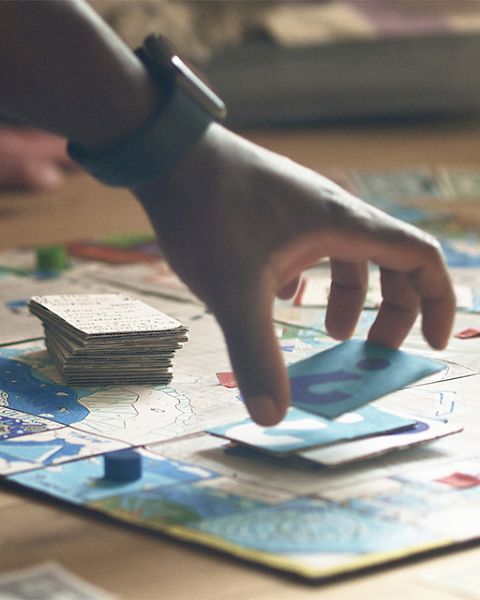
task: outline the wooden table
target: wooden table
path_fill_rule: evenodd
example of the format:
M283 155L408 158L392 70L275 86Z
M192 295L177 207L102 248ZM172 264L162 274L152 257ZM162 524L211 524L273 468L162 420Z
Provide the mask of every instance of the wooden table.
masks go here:
M88 581L127 599L302 600L322 597L330 600L385 599L445 600L455 598L453 594L426 587L419 579L426 568L460 565L480 559L480 549L473 548L378 570L359 576L343 578L327 585L311 586L240 562L209 551L105 522L58 506L53 503L29 498L3 490L0 494L1 525L0 534L0 572L32 565L48 559L57 561ZM366 167L379 168L424 165L467 166L480 169L480 121L464 121L388 127L350 127L297 131L256 132L248 134L251 139L319 170L335 167L358 168ZM141 209L126 191L105 188L83 175L74 175L59 191L46 194L4 194L0 196L1 231L0 247L53 243L118 233L151 231L149 225ZM458 214L471 222L480 222L480 213L467 204L455 206Z

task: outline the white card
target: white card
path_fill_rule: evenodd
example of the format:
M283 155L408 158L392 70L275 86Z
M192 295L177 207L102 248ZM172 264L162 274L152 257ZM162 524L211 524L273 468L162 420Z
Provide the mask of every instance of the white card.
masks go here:
M327 447L309 450L298 453L301 457L323 465L335 466L381 455L394 450L405 449L462 431L463 427L457 424L454 425L438 421L423 418L417 421L417 425L413 428L403 431L377 435L364 439L335 444Z
M76 329L88 335L110 334L174 330L183 327L180 322L137 299L121 294L68 294L64 295L38 296L31 298L31 311L38 315L38 309L50 311L51 315L44 315L62 319Z

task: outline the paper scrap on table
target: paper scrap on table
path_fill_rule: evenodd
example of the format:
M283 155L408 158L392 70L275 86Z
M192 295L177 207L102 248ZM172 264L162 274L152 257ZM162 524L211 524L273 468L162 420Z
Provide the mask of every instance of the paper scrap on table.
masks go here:
M236 380L235 374L232 372L218 372L216 374L219 384L224 387L231 388L235 388L239 386Z
M480 329L474 328L467 328L455 334L454 337L461 339L469 339L473 338L478 337L480 336Z
M442 422L421 418L412 428L398 432L377 435L364 439L340 443L323 448L317 448L298 453L301 457L326 466L335 466L381 455L391 451L409 448L435 440L462 431L463 427L459 425L453 425Z
M441 362L402 351L388 348L360 340L352 339L337 345L313 356L293 364L288 367L291 389L292 405L302 410L331 419L358 408L376 399L441 370L444 366Z
M208 433L276 454L284 454L303 449L376 434L413 427L417 421L402 417L371 407L365 407L354 413L348 413L335 420L325 419L291 407L282 422L274 427L263 427L248 419L209 429Z
M456 489L465 489L469 488L476 487L480 484L480 477L467 473L458 472L454 472L447 476L435 480L440 483L442 483Z
M52 562L46 562L35 566L17 570L0 575L0 598L7 600L50 600L54 599L83 600L113 600L114 596L83 580L66 569L62 565Z

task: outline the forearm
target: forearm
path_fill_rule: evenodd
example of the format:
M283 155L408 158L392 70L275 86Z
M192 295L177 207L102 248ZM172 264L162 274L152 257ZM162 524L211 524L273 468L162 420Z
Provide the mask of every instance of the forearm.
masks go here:
M160 93L152 83L143 65L91 8L80 0L45 0L35 1L0 2L0 111L62 135L76 142L93 148L106 146L130 134L151 117L161 102Z

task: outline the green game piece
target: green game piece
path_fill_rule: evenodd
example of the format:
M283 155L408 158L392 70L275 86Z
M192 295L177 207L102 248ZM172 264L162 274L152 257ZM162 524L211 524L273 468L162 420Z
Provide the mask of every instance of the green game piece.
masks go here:
M37 271L44 272L59 272L65 270L68 266L68 256L64 247L59 245L53 245L51 246L45 246L37 249Z

